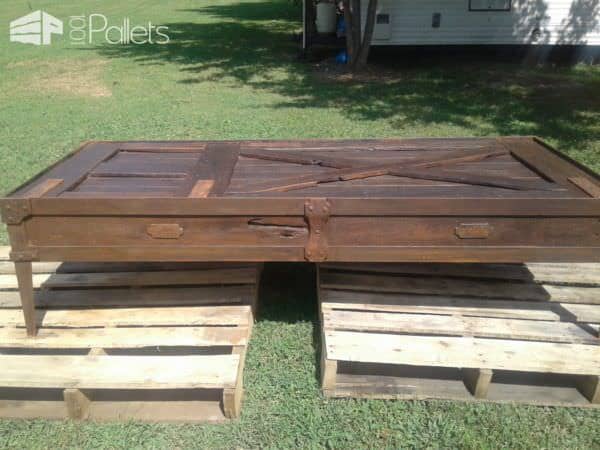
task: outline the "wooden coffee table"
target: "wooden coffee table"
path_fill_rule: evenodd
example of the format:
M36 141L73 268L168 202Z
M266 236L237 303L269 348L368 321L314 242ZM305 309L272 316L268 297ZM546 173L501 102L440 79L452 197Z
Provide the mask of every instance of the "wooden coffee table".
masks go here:
M339 141L151 142L90 142L1 200L3 220L8 226L27 330L32 336L36 330L31 261L224 261L451 262L600 261L600 177L531 136L493 139L427 139Z

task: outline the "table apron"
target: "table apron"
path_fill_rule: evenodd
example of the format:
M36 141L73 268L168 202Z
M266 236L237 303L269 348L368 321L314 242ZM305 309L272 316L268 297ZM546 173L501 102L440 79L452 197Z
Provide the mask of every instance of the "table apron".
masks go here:
M9 227L14 260L75 261L299 261L308 260L394 262L427 261L448 262L469 261L492 262L549 261L600 261L600 217L475 217L330 216L319 228L319 240L311 239L311 233L317 232L303 216L208 216L186 217L156 216L33 216L29 217L19 225ZM312 252L305 252L310 243L321 246L318 259L311 258Z

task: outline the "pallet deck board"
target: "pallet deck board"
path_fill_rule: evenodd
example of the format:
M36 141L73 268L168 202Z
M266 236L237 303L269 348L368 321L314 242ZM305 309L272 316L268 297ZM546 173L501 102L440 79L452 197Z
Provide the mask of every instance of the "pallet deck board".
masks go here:
M0 374L0 385L5 387L40 388L123 389L204 389L233 387L236 379L239 355L183 356L76 356L54 355L0 355L0 362L3 368Z
M327 357L331 359L362 362L377 362L391 364L404 364L421 366L480 368L575 374L584 375L600 373L600 349L594 345L572 344L493 339L483 339L467 337L408 336L400 335L348 332L343 331L325 331L327 343Z
M182 287L173 286L167 287L138 288L135 296L131 296L131 290L127 288L108 288L96 290L84 289L49 290L38 290L34 294L36 306L51 309L69 306L90 307L107 306L121 306L125 303L130 307L145 306L176 306L204 304L209 305L237 303L247 303L253 296L251 285L241 285L240 286ZM9 308L20 308L20 301L18 291L0 291L0 307Z
M517 318L529 320L560 321L566 318L575 322L592 323L596 324L600 323L600 308L593 304L582 304L519 300L511 300L481 299L457 296L447 297L440 295L409 295L388 293L384 294L372 294L353 291L350 296L342 291L326 291L321 294L324 302L323 310L337 309L372 312L377 311L384 312L399 313L457 315L468 317Z
M536 341L567 342L581 343L599 345L600 341L597 336L590 333L588 325L568 322L480 317L435 315L422 313L412 314L332 310L323 312L328 327L352 331L361 331L386 333L433 334L441 334L451 336L467 336L516 339Z
M459 264L387 264L323 263L322 268L342 270L351 273L359 272L382 273L392 273L400 275L413 275L471 279L521 281L542 284L567 285L571 284L596 286L600 285L600 265L593 263L570 263L566 264L556 263L497 264L471 264L467 263Z
M126 328L41 328L35 338L23 337L23 329L8 327L0 328L0 348L49 348L62 349L101 348L105 349L118 348L177 347L239 346L248 344L249 326L226 326L194 327L190 326L180 327L169 327L161 326L151 330L142 327Z
M564 301L574 303L600 303L600 286L585 286L541 285L533 283L520 285L508 282L484 280L445 278L446 277L392 276L387 276L355 274L331 272L324 275L322 279L323 288L333 289L352 290L375 293L395 292L400 293L426 295L430 294L441 295L449 291L458 296L495 298L500 299L527 299L533 301Z
M105 326L110 327L139 325L144 326L169 326L173 325L188 326L249 325L248 306L221 306L182 307L130 308L98 309L48 310L37 310L38 324L45 327L83 327ZM24 321L20 311L8 309L0 311L0 323L7 326L24 326Z
M135 272L93 273L44 273L34 274L33 279L34 288L44 287L49 288L71 288L85 286L159 286L196 284L247 284L253 281L254 272L250 269L241 268L235 269L180 271L168 271L158 278L154 272L145 272L141 273ZM0 274L0 289L14 289L18 287L17 280L14 275Z

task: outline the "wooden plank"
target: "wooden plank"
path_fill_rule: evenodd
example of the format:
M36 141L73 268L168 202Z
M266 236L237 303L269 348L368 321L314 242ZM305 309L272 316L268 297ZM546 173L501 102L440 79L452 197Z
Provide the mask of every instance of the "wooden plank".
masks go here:
M76 151L69 154L9 194L12 197L25 198L28 191L43 183L49 179L62 179L64 182L60 185L60 189L53 189L50 196L54 197L78 183L86 176L87 172L91 170L107 158L109 158L117 152L117 144L110 142L90 142L84 144Z
M63 391L63 395L69 418L77 420L84 420L89 417L90 409L90 400L81 390L69 388Z
M102 216L106 215L127 216L141 216L145 215L160 216L238 216L243 215L300 216L304 215L304 199L270 199L266 201L262 199L214 198L208 198L200 200L193 198L159 199L153 198L143 198L137 199L133 202L127 198L95 199L93 203L86 199L69 199L39 198L30 200L33 215L52 216Z
M576 176L582 173L582 172L562 158L551 152L547 151L533 139L513 138L500 138L500 143L510 150L511 154L521 162L536 172L541 174L547 179L553 182L561 185L569 190L573 196L580 197L587 195L567 180L569 177Z
M251 184L247 184L243 187L244 191L250 193L273 192L284 192L316 186L321 183L328 183L353 179L375 177L385 175L389 172L389 166L385 165L380 165L366 168L353 168L333 170L317 173L278 179Z
M474 397L479 399L486 398L488 393L493 374L492 370L486 369L463 369L463 378L466 386Z
M300 196L305 197L324 197L336 199L360 198L364 199L373 198L403 199L412 201L416 199L439 198L455 199L466 198L477 198L486 199L490 198L521 199L562 199L569 198L569 193L561 187L557 190L517 190L471 184L454 184L452 188L448 188L446 180L437 185L429 186L380 186L376 185L362 186L353 184L353 181L333 181L328 183L315 185L302 185L303 192L297 193L292 189L280 192L276 191L264 192L246 192L245 188L239 189L232 189L227 192L227 197L241 196L247 198L283 198L287 197L294 198Z
M587 198L579 199L546 199L542 202L535 198L529 199L508 199L486 198L484 202L475 202L471 199L443 198L428 198L414 199L408 204L405 199L383 198L339 198L331 200L333 215L427 216L474 217L490 216L591 217L600 216L600 202L596 199ZM303 216L304 198L227 198L221 197L198 200L189 198L165 199L138 199L134 202L123 198L94 200L93 205L86 199L69 199L39 198L30 200L33 214L44 216L100 216L107 215L130 216L142 215L169 216L224 216L228 215L285 216Z
M517 180L507 177L489 175L481 175L448 170L434 170L430 169L426 170L394 169L389 171L389 175L428 180L443 181L467 185L484 186L515 190L535 190L542 191L557 190L558 188L550 183L541 183L537 181L525 181Z
M264 229L260 232L250 226L257 216L236 216L238 217L170 218L162 217L156 218L148 217L130 218L126 220L115 217L107 217L31 218L28 222L28 231L32 237L32 245L42 244L49 247L77 247L92 243L101 248L134 246L159 248L175 246L190 247L194 246L221 247L245 247L251 245L261 246L294 244L304 247L306 236L283 236L275 229ZM168 242L157 240L158 236L150 233L156 229L166 228L172 228L177 240ZM96 228L102 229L103 233L99 236ZM202 261L202 258L195 258L191 261ZM230 269L223 265L222 270ZM60 232L54 231L57 226ZM587 224L583 221L582 228Z
M343 262L370 262L374 261L385 262L413 262L417 263L430 262L453 263L507 263L542 262L552 261L557 262L600 262L600 246L571 246L563 245L554 247L542 245L529 246L523 245L495 246L464 246L424 245L420 246L402 245L387 245L359 246L355 245L335 246L329 245L328 260Z
M234 306L227 305L223 306L213 306L165 308L164 307L150 308L87 309L75 310L37 310L37 323L44 327L73 327L134 326L214 326L239 325L248 326L250 306L246 305ZM21 311L9 309L0 311L0 323L6 326L23 326L23 319Z
M0 347L35 349L52 348L56 349L97 347L102 348L118 348L173 347L190 346L197 347L246 345L249 334L248 326L208 326L204 327L192 326L169 327L141 328L40 328L35 338L26 337L22 329L10 327L0 328Z
M43 196L52 190L60 186L64 183L64 179L59 179L49 178L38 184L27 191L24 194L25 197L41 197Z
M571 376L517 372L509 379L503 379L503 374L490 384L487 399L477 399L468 391L459 369L436 368L427 368L419 373L406 375L407 366L398 366L393 376L345 374L340 374L337 388L333 391L329 391L325 394L337 397L372 398L414 400L444 399L474 402L487 402L515 404L522 403L543 406L560 406L595 407L584 398L573 385ZM378 373L376 369L370 373Z
M586 375L600 373L600 347L579 344L547 343L463 337L442 337L378 334L340 331L328 331L326 335L327 357L334 360L426 366L513 370Z
M494 299L505 299L545 301L555 301L569 303L581 303L600 304L600 287L563 286L540 284L522 284L498 281L436 277L398 276L373 275L357 273L345 273L324 271L321 275L321 287L327 289L374 292L390 292L410 294L480 297Z
M348 292L332 290L321 290L320 294L323 300L323 308L333 309L365 311L376 311L402 313L450 315L454 314L478 317L512 318L532 320L558 321L562 320L585 323L600 323L600 306L591 304L573 304L557 302L529 301L511 300L513 301L463 297L399 294Z
M143 398L139 395L140 391L121 391L118 398L110 397L99 401L95 399L91 400L88 420L99 421L127 421L131 420L155 423L175 422L192 423L222 423L226 421L223 415L219 399L211 398L210 394L202 397L203 393L214 391L192 390L143 391ZM68 418L65 402L56 400L40 400L32 396L25 395L17 399L4 400L1 396L4 391L0 390L0 416L4 418L23 419L46 419L63 420ZM94 391L95 396L101 391Z
M74 274L64 273L38 274L33 275L33 288L69 288L82 287L153 286L217 284L221 285L234 284L252 284L255 280L255 268L238 268L236 269L225 269L153 272L124 272L102 273L78 273ZM0 289L17 289L16 277L12 275L0 275Z
M284 152L273 150L254 150L250 151L242 151L241 155L248 158L255 158L288 163L308 165L317 165L339 169L356 168L364 168L372 165L372 163L345 158L339 156L329 157L321 154L304 151L301 152L288 150ZM419 167L426 168L458 163L479 161L496 156L504 155L508 153L507 149L499 148L479 150L463 150L453 151L439 155L428 155L416 158L406 162L406 166L415 168Z
M580 380L578 388L582 394L587 398L590 403L596 404L600 403L600 377L597 375L592 375L590 376L585 376Z
M39 258L43 260L66 260L74 262L137 262L144 261L185 262L194 261L217 262L221 263L226 262L238 263L242 262L287 261L305 261L304 245L299 243L294 245L206 245L196 246L192 245L132 246L102 247L92 246L54 247L41 247L37 249Z
M207 143L199 141L129 141L125 142L119 142L117 143L120 150L131 152L152 153L156 152L160 153L179 152L188 152L197 153L205 149Z
M503 150L484 152L457 152L437 157L417 158L404 164L378 164L359 162L337 157L329 158L320 155L294 154L287 152L283 155L279 152L265 151L255 153L247 152L242 154L247 157L259 157L271 160L339 168L336 170L258 183L244 187L246 192L282 192L314 186L320 183L326 183L379 176L387 174L404 177L452 182L499 187L511 189L531 189L533 184L501 177L481 177L477 175L427 170L418 170L419 167L426 168L441 166L461 162L476 161L507 153ZM537 187L541 190L549 188L538 183Z
M212 305L225 304L248 303L252 296L252 285L237 286L175 287L138 288L137 289L125 288L114 289L110 288L95 289L39 290L34 295L36 306L41 307L59 308L64 307L106 307L173 306ZM18 292L10 291L0 291L0 308L20 308L20 301Z
M240 147L239 143L226 143L213 143L207 144L206 150L209 163L211 166L211 173L213 173L214 184L209 195L214 196L222 195L227 190L239 155Z
M263 140L241 141L242 149L272 149L286 151L290 149L299 150L336 150L365 149L369 150L388 149L392 151L415 150L432 151L454 149L472 149L487 148L496 144L496 139L492 138L404 138L400 139L325 139L281 140Z
M471 219L467 218L461 219L446 217L431 218L413 217L331 217L328 223L328 242L330 247L352 247L363 248L368 246L391 248L398 246L413 247L436 247L440 246L455 247L457 254L472 247L484 246L491 248L514 246L529 248L538 246L549 248L554 243L560 242L562 246L582 247L600 245L600 241L596 237L596 233L600 234L600 220L592 218L500 218L496 217ZM464 227L471 228L473 224L487 224L487 238L479 235L481 239L465 242L458 235L467 237L459 231ZM79 242L73 239L72 243ZM361 245L355 245L359 241Z
M600 186L587 178L581 177L569 177L568 180L586 193L595 198L600 198Z
M237 263L239 264L225 263L195 262L180 263L174 262L112 262L105 262L71 263L67 262L61 264L57 270L52 270L61 273L79 273L102 272L110 273L115 272L158 272L169 271L192 270L207 270L225 269L252 268L256 269L256 265L251 263Z
M341 198L331 199L332 209L332 215L381 216L438 216L459 217L512 216L516 217L527 216L551 217L555 216L564 217L600 217L600 203L597 199L583 198L543 199L534 197L528 199L488 198L481 202L474 202L472 198L428 198L412 199L409 203L405 199L383 198L371 198L367 199L353 198ZM36 202L49 201L49 199L32 200L32 206Z
M304 189L324 183L330 183L383 176L388 174L400 177L453 183L465 185L483 186L515 190L535 190L540 191L561 190L554 185L537 181L530 181L516 180L511 178L489 175L478 175L446 170L422 170L396 167L390 164L385 165L376 165L357 168L341 169L317 173L278 179L270 181L245 184L242 189L242 193L286 192L299 189Z
M243 394L243 375L246 353L246 346L237 346L232 349L232 354L238 355L240 359L238 367L235 387L231 388L225 388L223 391L223 408L225 416L231 419L238 418L241 412L241 406Z
M600 285L600 264L594 263L572 263L568 264L552 263L498 264L441 264L437 263L387 264L331 263L323 263L320 267L324 270L341 270L350 272L379 273L386 273L402 275L420 275L465 278L509 280L553 284Z
M595 330L574 323L516 319L496 318L452 315L454 316L437 315L356 311L341 311L333 309L323 311L325 329L333 329L372 332L399 333L427 335L468 336L555 342L580 343L599 345L600 341ZM484 309L480 314L486 314Z
M198 180L194 185L188 197L197 198L204 198L208 196L212 189L214 185L214 180Z
M40 355L0 355L0 364L3 369L0 373L0 386L7 387L34 388L120 389L172 389L219 388L230 387L235 384L239 359L239 355L183 356L74 356Z

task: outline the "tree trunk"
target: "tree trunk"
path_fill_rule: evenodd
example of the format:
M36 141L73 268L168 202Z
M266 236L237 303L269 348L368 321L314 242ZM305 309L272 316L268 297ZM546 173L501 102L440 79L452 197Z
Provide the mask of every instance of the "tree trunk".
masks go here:
M355 58L354 63L354 68L360 68L365 66L367 62L371 44L375 23L377 4L377 0L369 0L366 19L365 26L360 48L358 54Z
M364 33L361 26L361 0L343 0L344 12L344 19L346 26L346 44L349 62L351 69L354 70L359 69L365 66L368 58L371 43L374 29L377 5L377 0L368 0L367 14L365 24Z
M346 42L347 53L349 62L353 60L355 46L354 45L352 21L352 15L351 11L350 0L343 0L344 16Z

